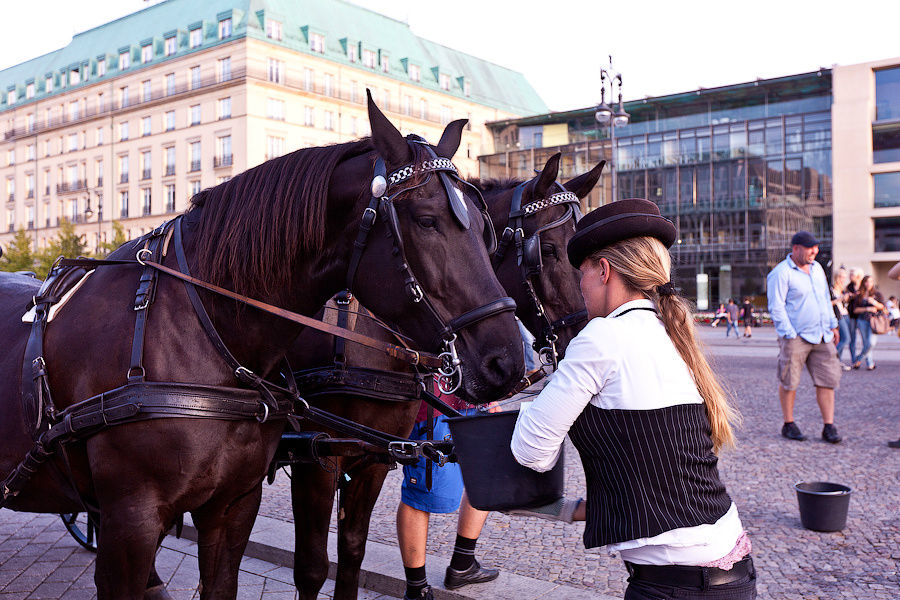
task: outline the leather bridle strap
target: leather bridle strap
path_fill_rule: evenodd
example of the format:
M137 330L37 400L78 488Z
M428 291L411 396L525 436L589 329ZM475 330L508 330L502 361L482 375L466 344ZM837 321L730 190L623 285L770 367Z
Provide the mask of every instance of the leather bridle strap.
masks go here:
M456 332L468 326L505 311L515 311L516 307L515 301L509 297L502 297L490 303L469 311L453 319L448 323L448 327L451 331Z

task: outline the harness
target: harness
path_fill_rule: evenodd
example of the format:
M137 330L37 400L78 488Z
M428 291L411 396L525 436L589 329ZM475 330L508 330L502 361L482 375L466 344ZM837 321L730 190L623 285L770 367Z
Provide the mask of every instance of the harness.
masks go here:
M526 188L531 181L527 181L516 185L511 202L508 223L501 236L497 249L493 257L495 266L501 263L511 244L515 247L517 263L520 268L521 280L533 307L542 324L533 346L540 356L542 363L555 369L558 361L558 355L555 344L558 338L557 332L565 328L577 325L587 319L587 310L582 310L565 316L555 321L550 321L534 288L534 278L539 277L543 268L540 234L572 220L574 224L581 216L579 200L575 194L567 190L557 182L553 184L560 189L546 198L537 199L522 206L522 199ZM560 218L540 227L529 236L525 236L525 219L541 211L559 205L566 206L566 211Z

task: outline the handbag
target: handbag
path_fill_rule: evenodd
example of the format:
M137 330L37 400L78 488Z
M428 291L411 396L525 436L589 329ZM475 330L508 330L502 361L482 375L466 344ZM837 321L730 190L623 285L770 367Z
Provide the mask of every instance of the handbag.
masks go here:
M890 328L890 321L889 316L882 312L878 312L871 315L869 322L873 333L876 334L884 334L888 332Z

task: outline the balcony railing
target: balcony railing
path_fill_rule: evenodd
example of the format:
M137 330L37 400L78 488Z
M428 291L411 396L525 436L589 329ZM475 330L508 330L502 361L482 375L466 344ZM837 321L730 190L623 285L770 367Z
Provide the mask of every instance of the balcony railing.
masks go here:
M192 160L190 164L190 168L189 171L191 172L200 171L201 167L201 161L199 160Z
M101 176L100 175L97 179L96 187L102 187L103 185L104 178Z
M56 185L56 190L57 194L69 193L83 190L87 188L87 184L86 180L81 179L62 183Z
M142 210L142 216L148 216L152 214L150 205L143 205Z
M26 199L33 199L35 195L35 193L33 189L27 191Z
M214 168L230 166L233 164L233 155L229 154L230 155L218 156L214 156Z
M144 169L142 172L142 180L152 179L151 178L151 169Z
M50 187L48 184L44 189L44 196L49 196L50 194Z
M121 173L120 175L120 179L119 183L121 184L128 183L129 179L129 175L126 171L126 173Z
M14 202L15 198L15 194L14 193L10 193L8 196L8 202Z
M165 168L165 174L166 176L170 176L175 174L175 165L173 164L167 164Z

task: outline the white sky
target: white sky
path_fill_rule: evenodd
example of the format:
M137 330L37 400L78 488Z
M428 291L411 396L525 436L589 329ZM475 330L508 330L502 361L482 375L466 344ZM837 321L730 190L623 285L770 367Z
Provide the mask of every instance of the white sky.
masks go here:
M524 73L552 111L585 107L600 102L599 69L612 53L616 69L623 73L625 100L666 94L811 71L836 64L852 64L875 59L900 57L900 0L745 0L738 2L727 0L464 0L352 0L358 4L409 23L415 34ZM74 34L148 6L144 0L0 0L5 26L0 42L0 70L66 45Z

